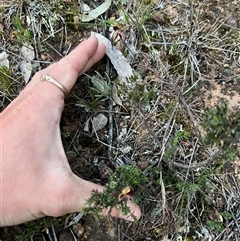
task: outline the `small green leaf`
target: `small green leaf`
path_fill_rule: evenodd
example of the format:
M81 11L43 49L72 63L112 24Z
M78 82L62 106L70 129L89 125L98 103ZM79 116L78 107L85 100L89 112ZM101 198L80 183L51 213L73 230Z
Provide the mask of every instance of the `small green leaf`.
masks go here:
M228 212L224 211L226 212L219 213L226 219L228 219L232 218L232 215Z

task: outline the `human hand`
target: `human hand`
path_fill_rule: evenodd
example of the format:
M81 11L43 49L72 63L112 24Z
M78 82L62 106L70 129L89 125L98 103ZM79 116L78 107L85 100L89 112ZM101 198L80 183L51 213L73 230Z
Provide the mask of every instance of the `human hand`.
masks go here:
M0 144L1 148L0 157L0 226L5 226L14 225L46 216L60 216L68 213L81 211L87 200L91 195L92 190L96 190L102 191L104 187L84 180L75 175L71 170L64 151L61 138L59 125L64 105L64 94L58 87L51 83L40 81L40 77L44 74L50 75L65 87L69 92L74 85L78 76L85 72L94 64L102 58L105 52L105 46L98 43L97 39L94 37L82 42L75 50L58 62L37 73L26 87L14 101L1 113L0 120ZM142 213L136 204L129 202L129 206L132 213L139 219ZM132 220L131 215L124 216L114 207L109 215ZM106 213L105 209L102 214Z

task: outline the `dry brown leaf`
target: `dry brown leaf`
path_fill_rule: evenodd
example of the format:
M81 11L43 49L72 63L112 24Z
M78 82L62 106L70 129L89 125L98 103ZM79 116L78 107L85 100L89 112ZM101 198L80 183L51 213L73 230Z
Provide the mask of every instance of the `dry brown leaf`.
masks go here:
M127 82L128 78L132 76L133 74L132 68L128 62L128 61L118 49L115 48L117 47L112 46L111 41L110 41L102 35L95 32L91 32L91 36L95 36L98 38L99 42L103 43L106 47L106 53L117 72L120 79L123 84L124 84Z
M106 125L108 121L107 117L103 114L101 113L99 114L95 117L92 119L92 124L93 132L95 132L101 129L106 126Z
M123 106L121 98L118 96L118 90L115 84L113 84L112 89L112 97L115 103L120 106L127 112L128 112L126 108Z

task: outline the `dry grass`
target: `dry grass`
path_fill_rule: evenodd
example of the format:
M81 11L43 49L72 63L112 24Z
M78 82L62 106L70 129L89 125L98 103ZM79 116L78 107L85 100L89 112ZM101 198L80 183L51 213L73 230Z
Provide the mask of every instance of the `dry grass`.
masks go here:
M202 125L207 106L206 92L210 89L214 96L213 82L230 98L239 98L240 73L239 20L232 7L223 0L219 1L219 6L214 6L211 0L202 3L193 0L175 1L152 1L152 4L145 4L141 1L115 1L108 13L96 20L95 27L91 24L79 25L73 22L77 13L78 1L51 1L47 4L41 1L22 2L16 1L10 5L2 5L0 29L1 39L1 51L6 51L9 55L11 71L5 80L5 73L1 72L0 93L0 105L3 110L9 102L13 100L25 85L18 64L23 57L19 53L21 46L27 42L33 45L36 53L33 65L33 73L66 54L76 42L75 38L82 31L81 38L87 36L91 30L107 32L109 27L107 20L116 14L121 31L125 34L124 44L120 41L117 45L131 62L135 75L129 83L124 86L115 81L118 88L118 92L128 112L110 101L102 106L108 114L109 126L102 132L89 135L94 143L98 142L101 150L105 150L104 157L111 161L112 166L127 164L139 167L150 180L145 188L147 193L141 204L143 215L139 223L123 225L119 233L120 240L240 240L240 199L239 181L234 174L233 162L228 162L219 155L219 150L204 144L205 134ZM80 130L69 137L72 141L64 143L68 150L76 151L76 138L83 130L86 118L80 119ZM115 74L108 61L105 71L113 80ZM21 19L23 29L14 27L14 17ZM27 29L31 32L31 38L25 38L24 34ZM86 94L77 93L79 98L87 99ZM6 81L10 82L8 88L3 88ZM90 111L86 114L88 118L95 113ZM234 2L235 9L239 9L239 4ZM29 26L27 22L28 18L33 22ZM77 102L73 94L70 99ZM89 159L97 158L90 155ZM87 110L77 110L82 113ZM227 7L226 11L220 10Z

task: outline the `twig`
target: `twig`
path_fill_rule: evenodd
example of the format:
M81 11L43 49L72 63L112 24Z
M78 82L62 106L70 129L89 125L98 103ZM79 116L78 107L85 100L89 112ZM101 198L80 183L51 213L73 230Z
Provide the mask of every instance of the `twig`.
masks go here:
M145 118L142 112L141 111L141 107L139 104L139 112L142 117L143 117L142 121L143 119L143 123L148 132L153 138L158 145L160 149L162 145L161 144L161 143L158 138L155 134L151 129L147 123Z
M71 228L69 229L71 233L73 238L74 238L74 241L78 241L78 240L75 236Z
M58 241L57 238L54 227L52 221L51 222L51 227L53 235L54 241Z
M216 152L210 156L207 160L189 165L190 164L186 165L181 163L175 162L172 163L173 166L185 169L190 169L199 168L203 167L212 162L221 154L221 151L218 151Z
M203 143L203 139L199 130L196 125L195 119L191 110L189 106L186 102L182 95L179 95L179 99L184 108L187 112L190 119L193 124L194 129L197 134L199 139L201 143Z

